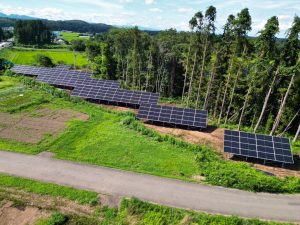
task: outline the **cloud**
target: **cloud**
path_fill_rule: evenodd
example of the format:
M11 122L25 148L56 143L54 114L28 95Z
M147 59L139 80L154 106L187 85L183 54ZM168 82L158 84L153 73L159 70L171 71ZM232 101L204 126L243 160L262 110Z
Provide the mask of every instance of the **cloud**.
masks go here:
M189 13L193 11L193 9L191 8L178 8L177 11L181 13Z
M112 3L104 0L59 0L61 1L70 4L78 3L86 5L91 5L96 6L107 9L113 10L117 9L121 9L124 7L121 5L116 3ZM124 0L120 0L123 1L124 3ZM127 1L128 3L128 0Z
M150 5L154 3L154 0L145 0L145 4Z
M152 12L158 12L159 13L164 11L159 8L150 8L149 11Z

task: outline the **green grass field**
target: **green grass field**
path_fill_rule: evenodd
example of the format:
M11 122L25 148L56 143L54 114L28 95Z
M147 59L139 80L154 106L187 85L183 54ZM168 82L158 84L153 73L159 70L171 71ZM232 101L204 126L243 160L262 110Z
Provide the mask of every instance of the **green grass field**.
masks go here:
M70 42L73 40L87 40L90 38L81 38L79 37L80 33L63 32L62 32L60 32L60 36L67 41Z
M99 107L88 105L84 107L41 93L31 89L24 89L22 84L16 84L12 87L10 86L0 92L0 96L3 100L0 104L2 112L16 112L25 111L29 112L41 107L56 108L68 108L88 114L90 118L88 122L80 121L74 121L70 122L67 130L56 139L52 140L51 137L46 138L37 145L26 144L7 140L0 139L0 149L16 151L26 153L35 154L42 150L46 150L54 152L57 158L84 162L97 165L101 165L156 175L170 177L185 179L189 179L194 175L198 175L198 169L194 153L188 150L174 146L168 143L160 143L155 140L147 138L140 134L123 126L120 122L124 116L103 111ZM7 86L7 83L12 82L10 78L2 78L2 82L0 82L0 91L2 86Z
M21 152L29 154L36 154L42 151L50 151L54 153L56 158L69 160L139 172L189 181L195 181L192 176L199 175L205 177L205 182L209 184L257 192L286 193L300 193L300 179L295 177L278 178L274 176L270 176L258 171L248 163L225 160L211 149L205 146L192 145L169 136L165 136L147 128L130 113L118 113L110 111L98 105L88 103L76 98L72 98L66 93L48 85L36 83L31 79L22 77L15 78L3 77L0 83L1 111L18 114L26 112L35 117L35 109L45 108L56 109L68 108L89 115L89 121L80 121L76 120L70 121L65 131L58 136L46 136L37 144L28 144L0 138L0 149Z
M38 50L30 49L26 50L22 49L7 48L0 51L0 57L4 58L16 64L31 65L35 65L36 63L35 57L36 55L41 54L48 56L52 59L54 63L62 63L70 65L74 65L74 56L73 52L66 49L58 49L52 50L48 49L42 50L43 49ZM83 53L77 53L76 60L76 65L80 67L82 67L88 65L88 61Z

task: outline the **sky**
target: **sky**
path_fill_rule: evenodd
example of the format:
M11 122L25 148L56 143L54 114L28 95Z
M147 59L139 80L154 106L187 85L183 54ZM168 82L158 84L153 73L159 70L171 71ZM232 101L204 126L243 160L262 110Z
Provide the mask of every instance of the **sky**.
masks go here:
M78 19L96 23L104 23L112 25L125 26L138 26L161 30L164 29L174 28L178 30L189 30L188 22L197 11L205 11L211 4L217 8L217 32L221 33L227 18L231 13L235 15L243 8L249 8L253 23L252 30L248 35L257 36L258 31L262 29L268 18L275 15L278 17L280 24L280 33L276 36L285 37L287 29L291 26L295 14L300 16L300 0L172 0L91 0L0 0L0 12L7 14L18 14L54 20L61 20Z

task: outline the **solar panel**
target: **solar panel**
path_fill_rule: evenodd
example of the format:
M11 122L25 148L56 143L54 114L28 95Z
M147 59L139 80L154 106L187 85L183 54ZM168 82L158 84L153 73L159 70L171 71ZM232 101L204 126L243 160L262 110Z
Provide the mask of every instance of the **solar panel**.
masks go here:
M285 138L265 135L244 132L236 131L225 130L224 137L224 152L233 153L231 154L237 155L255 158L292 164L294 163L290 145L289 139Z
M37 76L37 81L44 82L53 85L65 87L70 87L72 88L80 84L90 85L94 86L99 87L105 86L115 88L119 88L120 85L118 81L108 80L102 80L91 78L91 74L87 72L77 71L67 69L70 67L63 65L53 68L49 68L29 66L19 65L13 65L15 66L11 69L16 73L32 76Z
M132 105L139 106L143 103L152 103L157 104L159 98L159 94L158 93L154 93L138 91L133 91L122 89L107 87L98 88L94 86L81 85L77 85L73 90L71 95L81 97L86 99L104 101L115 103L131 104Z
M137 117L139 119L156 122L161 122L170 124L181 125L191 127L202 128L206 128L207 124L208 112L205 110L200 110L188 108L181 108L169 106L162 106L154 104L144 104L140 106L140 108Z
M90 77L91 75L91 73L80 71L73 70L69 70L67 66L60 65L60 66L52 68L38 67L32 66L18 65L14 65L11 69L13 72L26 75L33 76L38 76L43 75L43 76L62 75L71 75L86 76Z
M71 87L75 88L79 85L91 86L100 87L104 86L112 88L119 88L120 85L118 81L108 80L101 80L92 78L87 76L69 75L59 75L55 74L51 76L46 75L42 75L38 76L36 80L38 81L47 83L53 85L67 87Z

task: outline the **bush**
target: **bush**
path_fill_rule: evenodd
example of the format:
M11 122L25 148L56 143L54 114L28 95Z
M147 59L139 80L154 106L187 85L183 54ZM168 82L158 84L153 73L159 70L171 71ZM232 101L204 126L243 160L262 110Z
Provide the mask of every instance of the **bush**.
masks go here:
M50 57L46 56L47 55L37 54L35 57L36 62L40 65L46 67L54 67L55 65Z
M51 218L48 220L47 225L62 225L66 224L66 223L68 220L68 218L64 215L61 213L56 213L52 214Z

